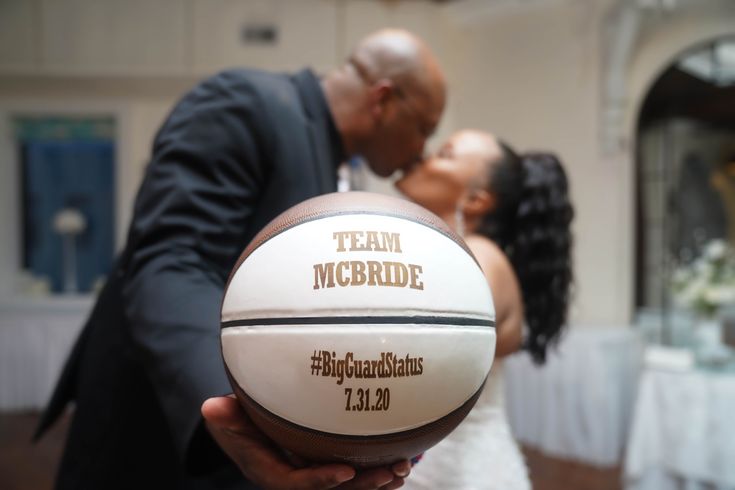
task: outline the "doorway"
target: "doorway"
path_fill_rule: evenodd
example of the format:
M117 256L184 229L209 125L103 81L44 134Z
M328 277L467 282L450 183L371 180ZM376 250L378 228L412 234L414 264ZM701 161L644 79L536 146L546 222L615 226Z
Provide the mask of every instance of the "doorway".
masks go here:
M723 37L694 46L683 53L663 71L647 93L638 118L636 168L636 303L637 311L663 316L668 338L660 339L667 343L676 343L671 334L677 306L673 293L677 270L698 260L714 242L735 244L735 37Z

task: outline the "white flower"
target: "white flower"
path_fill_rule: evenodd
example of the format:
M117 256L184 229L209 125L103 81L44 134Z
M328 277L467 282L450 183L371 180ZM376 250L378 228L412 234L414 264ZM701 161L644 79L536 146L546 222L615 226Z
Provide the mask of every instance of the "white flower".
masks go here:
M711 304L721 306L735 302L735 287L722 285L714 286L707 287L704 291L703 298Z
M671 279L672 292L674 301L680 306L694 309L707 315L711 315L724 306L730 304L735 304L735 249L724 240L718 239L710 241L706 246L702 254L690 263L681 265L673 272Z
M705 248L704 255L707 259L714 261L719 260L724 258L727 253L728 249L728 245L726 241L722 239L715 239L710 241Z
M676 288L680 288L684 287L688 282L691 276L690 271L684 268L677 268L673 273L672 277L672 281Z
M63 208L54 215L53 226L55 231L60 234L70 234L74 235L83 232L86 228L87 224L84 216L77 208Z

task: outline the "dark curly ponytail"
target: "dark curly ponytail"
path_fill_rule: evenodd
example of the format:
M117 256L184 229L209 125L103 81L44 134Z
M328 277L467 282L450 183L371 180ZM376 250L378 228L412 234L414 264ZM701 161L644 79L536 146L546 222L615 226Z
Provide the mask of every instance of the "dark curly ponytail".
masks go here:
M492 240L506 253L520 282L524 305L524 314L529 333L524 345L536 363L544 363L547 346L557 339L565 323L572 279L571 251L572 241L570 226L573 216L573 210L568 196L568 185L566 175L560 163L554 155L543 153L529 153L520 157L507 145L500 142L503 153L501 160L490 165L489 189L497 198L497 205L494 211L485 216L478 231Z

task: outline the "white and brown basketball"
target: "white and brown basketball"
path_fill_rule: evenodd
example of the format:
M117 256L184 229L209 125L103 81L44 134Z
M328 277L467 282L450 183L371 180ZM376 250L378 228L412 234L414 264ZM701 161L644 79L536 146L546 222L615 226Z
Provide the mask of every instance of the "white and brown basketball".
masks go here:
M242 405L258 427L283 448L315 462L340 461L363 467L386 464L415 456L437 443L460 423L478 398L493 361L495 347L494 308L485 276L461 238L436 216L411 202L378 194L355 192L325 195L304 202L283 213L262 230L242 254L230 276L222 306L222 352L230 380Z

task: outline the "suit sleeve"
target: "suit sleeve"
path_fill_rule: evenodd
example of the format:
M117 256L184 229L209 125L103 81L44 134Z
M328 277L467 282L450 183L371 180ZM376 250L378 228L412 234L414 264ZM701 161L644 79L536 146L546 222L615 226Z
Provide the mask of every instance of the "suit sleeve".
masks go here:
M203 451L192 447L192 440L212 444L202 427L200 408L205 398L232 392L224 371L220 347L220 307L225 281L231 267L246 244L242 242L267 175L261 135L257 133L255 101L222 89L216 83L196 89L179 103L159 133L154 144L152 160L137 198L128 245L129 256L123 291L133 349L143 365L167 420L176 449L184 462L190 459L192 450L200 455Z

